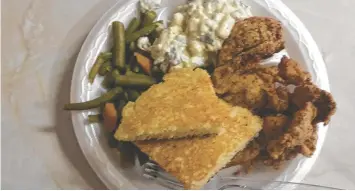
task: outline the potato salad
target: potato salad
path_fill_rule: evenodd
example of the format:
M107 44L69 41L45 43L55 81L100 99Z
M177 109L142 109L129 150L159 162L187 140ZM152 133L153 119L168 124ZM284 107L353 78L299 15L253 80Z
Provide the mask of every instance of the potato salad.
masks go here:
M235 22L242 19L249 17L252 15L249 7L243 4L238 0L191 0L186 4L179 6L173 16L167 28L163 30L150 48L151 54L154 60L154 64L159 66L165 72L169 67L174 68L191 67L207 65L208 53L218 51L221 47L224 40L228 37Z

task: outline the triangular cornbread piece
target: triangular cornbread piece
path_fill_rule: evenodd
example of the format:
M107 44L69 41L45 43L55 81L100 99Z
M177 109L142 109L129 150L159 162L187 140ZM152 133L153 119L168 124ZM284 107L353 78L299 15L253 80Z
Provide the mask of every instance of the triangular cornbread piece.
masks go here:
M181 181L186 189L199 189L217 172L221 169L234 157L236 153L244 149L249 142L258 135L258 133L262 128L262 120L258 116L254 116L249 110L239 107L234 107L231 112L230 118L226 120L226 124L221 133L216 136L190 138L174 140L155 140L134 142L137 146L161 167Z
M130 141L154 139L164 139L179 138L191 136L200 136L208 134L217 134L224 125L224 121L228 118L231 107L226 103L218 98L215 93L213 87L210 77L205 70L199 69L184 68L177 70L165 75L164 82L154 85L141 95L135 102L131 102L126 105L123 110L121 123L118 129L115 133L115 138L124 141Z

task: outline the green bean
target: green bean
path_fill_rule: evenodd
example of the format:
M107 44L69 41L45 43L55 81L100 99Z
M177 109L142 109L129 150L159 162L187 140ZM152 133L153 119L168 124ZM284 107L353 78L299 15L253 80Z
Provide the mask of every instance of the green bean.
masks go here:
M64 110L86 110L99 107L100 105L105 103L106 102L111 100L117 96L117 95L122 93L123 91L124 90L120 87L115 87L117 88L112 89L99 97L89 101L80 103L75 103L65 104L64 106Z
M126 36L126 40L128 43L136 41L138 38L143 36L148 35L155 30L158 26L158 24L157 23L153 23L133 33L129 34Z
M116 85L123 86L127 87L128 86L148 87L156 83L156 80L153 78L152 77L141 74L133 74L131 75L115 75L113 76Z
M104 88L108 89L112 88L112 87L114 84L114 78L112 77L112 73L109 73L105 75L104 79L101 84Z
M125 65L126 70L126 74L128 72L131 72L131 69L130 65Z
M118 115L118 119L122 117L122 111L125 106L127 103L125 100L119 100L119 102L117 103L115 103L116 110Z
M125 34L127 35L136 31L140 25L140 20L136 18L133 18L129 24L126 30Z
M100 68L98 73L100 74L98 75L104 76L113 70L112 69L111 63L112 62L108 61L103 64L102 65Z
M111 74L114 79L115 76L119 76L120 74L118 70L116 69L112 71Z
M149 76L144 74L140 74L133 71L127 71L125 75L122 76L131 76L141 78L143 78L147 77L152 78ZM114 78L118 76L121 76L117 73L115 73Z
M158 31L158 28L160 28L159 26L162 25L163 25L163 21L161 20L155 22L158 26L154 31L150 34L149 35L148 37L150 42L153 43L154 43L155 40L159 37L160 31Z
M128 98L128 94L126 90L125 93L124 91L122 98L123 96L124 100L129 101Z
M126 101L121 99L120 101L119 99L119 101L115 103L116 109L117 111L121 111L123 108L127 103Z
M134 42L130 42L129 47L129 48L133 53L136 49L136 43Z
M148 11L144 13L143 16L143 21L142 26L147 26L154 22L154 21L157 17L157 16L156 12L152 11Z
M131 56L128 63L130 69L131 70L126 72L126 73L132 71L133 70L135 65L136 65L136 57L133 55L131 55Z
M106 60L112 59L112 52L103 52L101 53L103 58Z
M124 26L121 22L117 21L114 21L112 24L113 32L114 46L113 57L115 65L120 71L122 71L126 68L124 67L125 63L125 37Z
M93 82L101 66L104 64L105 60L102 53L100 53L96 59L96 60L89 73L88 78L90 83L94 83Z
M97 115L89 115L88 118L89 123L98 123L102 121L102 116L99 114L95 114Z
M130 89L126 90L126 91L128 95L128 100L131 101L136 101L136 100L140 95L140 93L138 91Z
M128 76L133 76L140 77L144 76L145 77L149 77L147 75L138 73L139 72L131 71L127 71L126 74Z
M140 72L140 67L137 65L135 65L132 69L133 72L138 73Z

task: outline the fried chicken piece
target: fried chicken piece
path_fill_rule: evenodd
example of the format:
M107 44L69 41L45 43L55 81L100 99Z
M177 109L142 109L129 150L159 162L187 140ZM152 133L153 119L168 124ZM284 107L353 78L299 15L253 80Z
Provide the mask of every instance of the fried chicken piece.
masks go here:
M263 161L265 165L269 166L273 166L276 170L277 169L282 165L283 161L287 159L287 160L291 159L297 155L299 151L294 148L287 148L281 157L282 158L275 159L271 158L266 149L267 145L272 141L278 140L287 130L289 126L291 121L290 117L287 116L283 114L275 114L277 115L272 115L263 117L263 129L259 136L256 139L260 146L261 151L257 159Z
M313 84L308 84L300 86L299 86L295 88L294 92L291 96L291 100L293 104L295 104L298 108L302 108L307 102L311 102L314 104L318 111L317 115L313 123L323 122L326 124L328 124L330 120L330 117L335 113L336 109L336 104L332 95L328 92L317 87Z
M259 63L260 59L266 58L283 49L284 43L282 29L280 22L271 18L261 17L251 17L236 23L233 28L230 36L225 41L219 54L219 61L212 77L216 93L229 103L233 105L241 106L253 110L259 110L266 106L270 109L277 111L282 111L287 109L288 95L284 93L283 89L276 90L274 82L283 82L282 78L278 76L278 69L276 66L270 67L262 67Z
M226 86L226 82L228 82L232 76L246 72L244 71L249 71L259 66L259 62L257 61L250 61L250 64L244 68L242 69L244 70L237 71L230 65L225 65L215 68L215 69L211 78L212 78L216 92L216 93L221 94L225 93L229 87L228 84Z
M267 142L271 141L269 140L274 140L281 136L284 132L289 124L290 120L286 115L281 114L277 114L277 115L263 117L263 129L262 131L265 137Z
M287 110L289 106L289 94L287 88L283 86L281 86L277 88L276 89L272 89L266 92L268 96L268 101L266 106L265 107L265 108L270 109L277 112L281 112Z
M219 54L219 61L217 66L228 64L232 66L236 70L246 67L250 63L256 63L254 62L248 62L252 60L255 61L272 56L274 53L284 49L284 44L282 27L280 22L274 19L265 17L251 17L238 22L234 26L229 37L225 40L223 45Z
M254 140L250 142L246 148L236 154L226 166L227 167L234 166L238 165L249 164L249 162L253 160L259 155L260 151L260 147L258 143Z
M239 106L251 109L261 108L265 105L267 100L266 95L262 88L263 82L257 75L253 74L247 74L239 75L235 74L228 79L218 81L223 85L215 87L215 89L217 94L222 94L220 97L230 104Z
M286 160L291 160L296 157L299 153L307 157L311 157L313 154L316 148L317 138L317 130L315 126L310 137L304 141L302 145L297 146L288 148L286 148L283 154L278 157L280 158L274 159L275 158L270 158L270 156L266 156L266 159L264 159L264 164L268 166L272 166L276 169L279 169Z
M311 75L307 72L303 71L301 67L297 62L292 59L288 58L289 57L284 56L278 66L279 70L279 76L283 78L288 84L300 85L311 81Z
M307 102L312 102L312 103L316 100L320 98L320 94L321 90L315 86L313 85L303 85L295 88L295 89L291 96L291 101L299 108L300 108L304 107Z
M277 76L278 72L277 66L265 67L260 66L249 70L242 70L232 73L234 74L224 74L230 72L228 67L221 66L223 67L223 70L215 70L214 75L219 77L214 79L214 85L216 93L223 99L229 103L233 105L244 107L253 110L258 111L264 109L264 108L276 112L282 112L288 108L288 92L286 88L282 86L276 88L276 82L283 83L283 79Z
M318 137L317 132L317 128L314 126L312 134L303 144L299 146L300 150L300 153L307 157L308 157L312 156L316 148L316 145Z
M246 70L246 73L254 73L258 75L263 81L269 85L269 89L270 87L274 87L274 83L277 82L281 84L285 84L285 81L278 75L279 71L278 66L267 66L269 67L261 66L257 66L259 67L255 67L248 72Z
M285 82L282 78L278 76L278 67L276 66L271 66L267 67L257 67L253 69L246 73L253 73L257 75L263 82L263 84L262 88L265 92L267 96L267 103L264 107L275 112L280 112L284 111L288 108L289 94L287 88L282 84L285 84ZM279 86L277 87L276 83L279 83Z
M313 123L317 123L322 122L326 125L328 124L331 118L331 116L335 114L336 108L336 102L335 102L333 97L330 93L325 91L326 90L322 90L318 99L317 98L313 104L317 107L318 112L316 117Z
M303 108L295 113L291 124L286 133L281 136L278 140L274 140L270 141L267 147L267 151L272 159L284 159L286 151L294 147L304 145L305 141L311 138L313 134L314 130L314 125L313 127L312 122L316 116L317 110L311 102L307 102Z
M294 147L292 148L288 148L284 151L283 155L279 156L281 157L277 159L270 158L268 155L264 160L264 164L268 166L272 166L275 169L279 169L286 160L291 160L296 157L299 153L299 149L298 147Z

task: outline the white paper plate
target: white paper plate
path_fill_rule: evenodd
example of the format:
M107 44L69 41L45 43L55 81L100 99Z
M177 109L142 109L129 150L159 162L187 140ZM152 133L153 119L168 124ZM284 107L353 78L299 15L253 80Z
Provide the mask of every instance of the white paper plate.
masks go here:
M89 114L96 111L86 111L82 112L72 112L72 118L75 131L78 141L88 161L94 170L107 187L111 189L164 189L164 188L142 177L139 172L140 168L133 158L127 160L127 156L122 155L116 150L109 148L104 133L98 125L87 124L86 119ZM96 80L92 86L88 82L88 73L99 53L108 49L112 44L110 35L111 31L110 25L112 21L118 20L122 22L127 26L128 22L138 13L138 0L125 1L121 0L109 10L103 16L96 24L91 31L82 47L77 59L71 85L71 102L81 102L93 99L102 93L104 90L100 88L100 80ZM285 30L286 47L288 55L303 64L304 69L308 70L313 75L313 81L321 88L329 91L329 87L327 74L324 62L317 46L313 39L305 27L297 17L279 0L244 0L244 3L251 6L254 15L263 16L269 16L277 19L281 21ZM291 161L280 170L276 171L269 167L260 166L247 176L252 178L255 177L261 179L273 179L286 181L299 182L304 178L314 163L319 154L327 131L327 126L319 125L317 149L312 158L299 157ZM185 2L185 0L163 0L162 9L159 10L159 19L167 20L176 6ZM218 174L222 176L229 174L231 170L227 169ZM262 185L266 188L282 188L277 185ZM278 61L281 57L275 57L267 61L274 63Z

